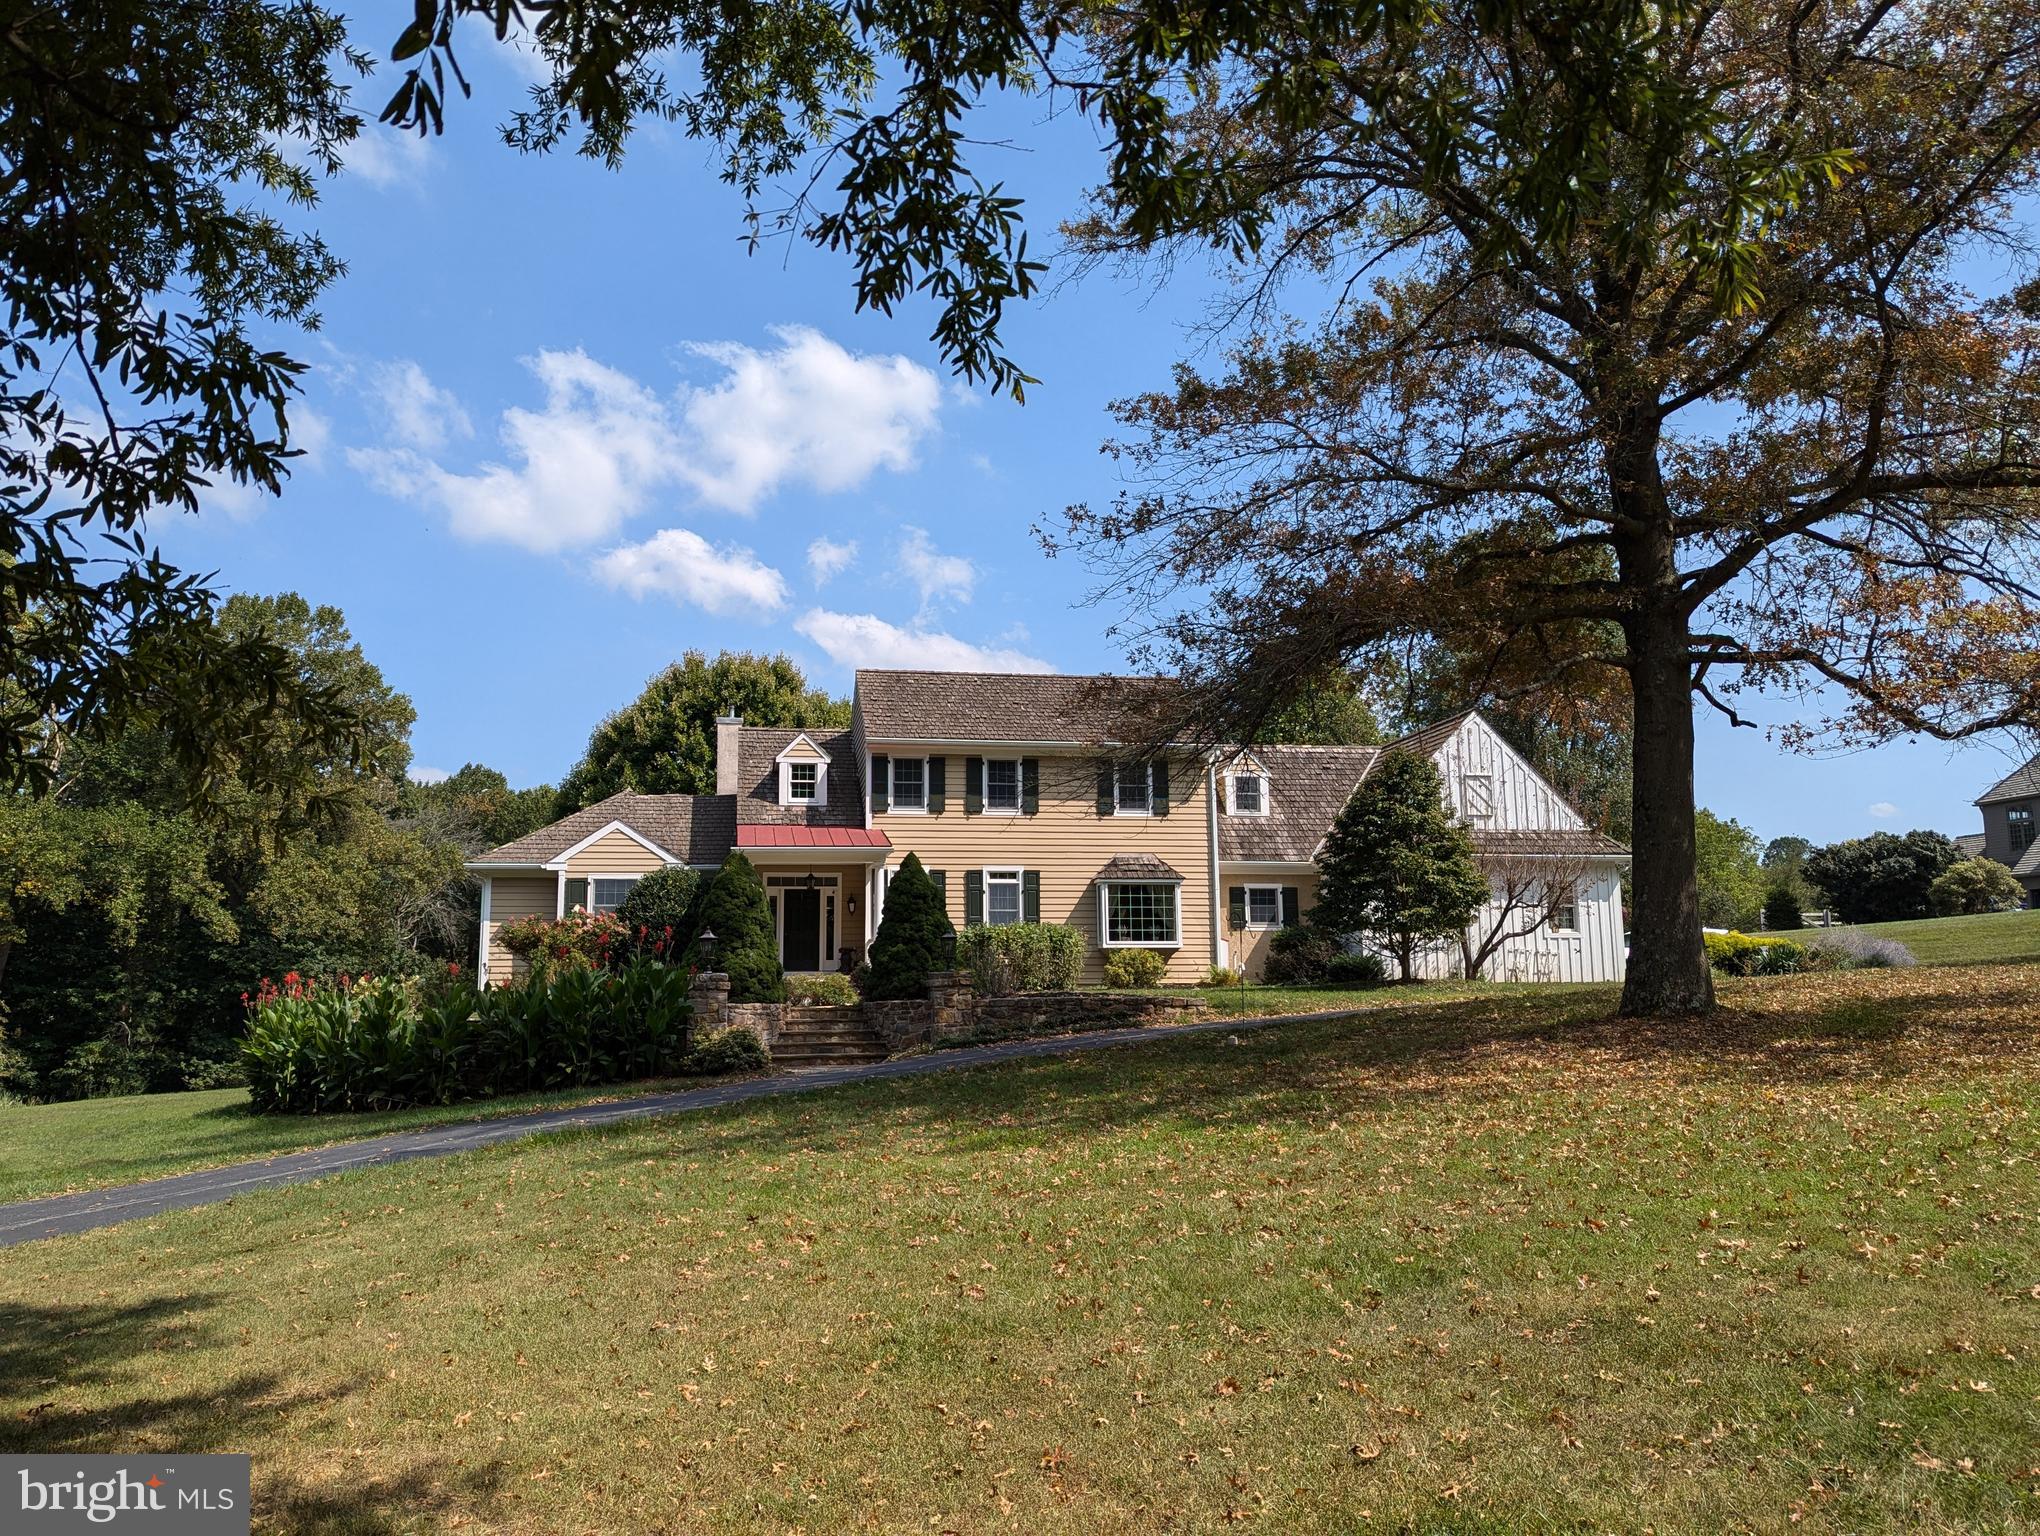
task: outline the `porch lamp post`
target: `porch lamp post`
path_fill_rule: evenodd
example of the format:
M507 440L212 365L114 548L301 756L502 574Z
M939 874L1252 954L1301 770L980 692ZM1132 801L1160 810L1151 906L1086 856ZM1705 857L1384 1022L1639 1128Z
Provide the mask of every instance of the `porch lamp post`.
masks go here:
M713 964L714 950L717 940L712 930L705 927L698 936L696 942L701 956L702 968L705 973L713 972Z

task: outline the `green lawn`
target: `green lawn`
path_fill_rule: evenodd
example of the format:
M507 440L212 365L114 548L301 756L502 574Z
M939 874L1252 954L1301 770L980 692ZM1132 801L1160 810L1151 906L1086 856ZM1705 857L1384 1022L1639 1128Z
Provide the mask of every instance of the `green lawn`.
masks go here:
M860 1086L366 1172L127 1227L0 1252L0 1449L250 1451L262 1531L1209 1533L1241 1523L1269 1531L1963 1531L2033 1529L2040 1515L2040 967L1929 968L1725 984L1726 1010L1699 1026L1647 1030L1606 1020L1606 993L1490 995L1375 1014Z
M375 1113L305 1116L257 1115L250 1109L246 1090L239 1088L76 1101L30 1106L0 1106L0 1202L122 1183L283 1153L391 1131L485 1118L520 1111L583 1104L673 1088L699 1086L703 1079L693 1078L525 1095L484 1102Z
M2040 909L1993 914L1862 925L1860 931L1905 943L1922 964L1966 963L2040 958Z

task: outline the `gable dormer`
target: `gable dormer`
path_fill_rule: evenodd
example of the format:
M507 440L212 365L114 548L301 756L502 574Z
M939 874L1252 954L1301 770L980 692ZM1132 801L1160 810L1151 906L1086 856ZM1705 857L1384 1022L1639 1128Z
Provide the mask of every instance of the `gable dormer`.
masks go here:
M1269 814L1272 794L1272 777L1266 765L1250 753L1242 753L1226 767L1223 774L1223 809L1226 816L1249 817L1264 817Z
M777 798L779 806L795 809L821 808L827 805L830 755L803 731L776 755Z

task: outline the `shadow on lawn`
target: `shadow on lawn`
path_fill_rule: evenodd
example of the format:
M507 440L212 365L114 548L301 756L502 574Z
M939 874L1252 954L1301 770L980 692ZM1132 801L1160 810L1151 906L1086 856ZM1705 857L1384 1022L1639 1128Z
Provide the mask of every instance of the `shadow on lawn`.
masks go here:
M1542 1073L1563 1073L1577 1084L1633 1071L1723 1071L1769 1085L1838 1083L1867 1076L1888 1082L2040 1057L2040 993L2030 975L1922 972L1878 973L1894 979L1785 978L1728 986L1723 1009L1708 1017L1648 1023L1614 1017L1612 992L1408 1002L1377 1013L1199 1035L1066 1057L1024 1057L995 1068L866 1083L799 1098L756 1101L717 1113L723 1124L681 1131L692 1154L710 1139L718 1152L777 1152L826 1140L909 1134L920 1122L967 1151L975 1138L1123 1127L1164 1119L1191 1125L1369 1111L1436 1096L1516 1092Z
M369 1385L368 1380L315 1383L305 1377L262 1372L193 1380L192 1363L231 1347L206 1317L216 1298L200 1295L160 1296L132 1304L40 1305L0 1300L0 1451L15 1453L104 1453L254 1451L253 1500L258 1518L293 1530L370 1533L411 1527L420 1515L453 1510L484 1517L504 1478L500 1465L469 1466L432 1458L383 1475L368 1474L352 1461L329 1481L314 1481L265 1459L262 1447L276 1440L285 1414L345 1400ZM174 1392L159 1389L169 1359L186 1386Z

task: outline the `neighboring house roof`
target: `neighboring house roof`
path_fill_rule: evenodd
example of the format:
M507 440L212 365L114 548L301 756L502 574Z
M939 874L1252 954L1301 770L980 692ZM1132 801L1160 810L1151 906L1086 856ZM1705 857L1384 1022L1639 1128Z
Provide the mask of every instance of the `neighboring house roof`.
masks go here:
M732 797L671 794L647 795L625 790L471 860L471 865L537 866L545 864L611 822L619 822L685 863L712 864L721 861L733 844L736 822Z
M1483 854L1505 857L1534 856L1583 856L1627 858L1630 850L1616 840L1589 829L1498 829L1475 827L1470 830L1476 849Z
M1100 869L1096 878L1103 880L1134 880L1181 881L1183 877L1172 867L1156 855L1145 853L1121 853L1115 855Z
M881 743L905 741L1076 745L1137 743L1146 739L1181 686L1169 678L889 671L858 671L855 682L866 740Z
M1387 744L1383 751L1403 750L1425 758L1433 757L1458 731L1467 719L1476 712L1471 709L1467 709L1416 730Z
M1267 814L1255 816L1221 814L1219 832L1221 862L1310 862L1328 830L1382 751L1373 747L1262 745L1249 749L1249 755L1266 770L1268 781Z
M745 726L739 731L736 818L738 823L807 826L861 827L865 819L861 777L850 731L802 730ZM779 805L779 758L788 746L803 735L828 756L827 799L822 807Z
M2023 765L1986 790L1974 803L1980 805L2006 800L2040 797L2040 755L2036 755Z
M1986 849L1986 837L1984 833L1958 834L1952 840L1959 852L1967 856L1976 857L1984 856Z
M784 824L752 823L736 827L736 848L824 848L831 847L890 848L892 844L884 832L861 827L788 825Z
M2012 874L2022 879L2040 876L2040 842L2036 842L2027 849L2017 863L2012 866Z

